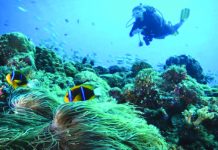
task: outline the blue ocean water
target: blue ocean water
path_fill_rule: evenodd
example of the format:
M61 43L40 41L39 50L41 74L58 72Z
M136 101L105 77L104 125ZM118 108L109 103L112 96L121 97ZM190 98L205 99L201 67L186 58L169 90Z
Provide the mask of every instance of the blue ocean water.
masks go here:
M37 45L43 45L54 48L64 59L75 59L76 56L81 57L88 55L96 60L96 65L100 64L106 66L117 64L122 65L129 65L137 59L143 59L157 68L160 64L164 64L167 58L171 56L184 54L189 55L199 61L205 72L216 76L218 73L217 54L218 46L217 38L218 32L217 28L218 24L217 18L218 14L217 7L217 0L212 0L208 1L204 0L199 1L195 0L163 0L165 1L142 0L60 0L0 0L0 34L11 32L21 32L28 36ZM186 22L181 27L177 36L172 35L160 40L154 39L149 46L145 45L141 47L138 46L138 36L130 38L129 33L132 27L126 28L126 23L132 16L132 9L139 4L141 3L155 7L162 13L165 19L173 24L179 22L181 9L186 8L190 8L190 16Z

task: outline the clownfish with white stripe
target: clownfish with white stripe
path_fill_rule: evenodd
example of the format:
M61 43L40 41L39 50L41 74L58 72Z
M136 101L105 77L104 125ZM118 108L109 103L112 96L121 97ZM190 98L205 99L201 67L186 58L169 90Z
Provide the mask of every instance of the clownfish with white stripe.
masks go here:
M71 88L66 94L64 98L64 100L66 103L73 102L84 101L91 100L95 98L94 88L90 85L85 85L86 84L82 85L78 85Z

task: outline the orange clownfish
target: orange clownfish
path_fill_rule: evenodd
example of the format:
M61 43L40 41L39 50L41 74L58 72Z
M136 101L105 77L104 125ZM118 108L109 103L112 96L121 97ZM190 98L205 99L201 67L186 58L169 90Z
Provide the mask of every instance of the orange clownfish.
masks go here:
M90 85L78 85L73 87L66 93L66 94L64 98L64 101L67 103L72 102L83 101L90 100L95 98L95 95L93 87Z
M9 84L14 88L16 89L17 87L22 86L27 86L27 79L21 72L17 71L12 71L12 72L11 74L7 74L6 79L6 80L8 83Z

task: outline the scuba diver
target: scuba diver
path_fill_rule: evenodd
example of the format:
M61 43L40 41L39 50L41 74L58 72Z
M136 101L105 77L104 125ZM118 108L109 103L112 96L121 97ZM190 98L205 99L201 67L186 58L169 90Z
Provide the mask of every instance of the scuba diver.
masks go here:
M128 27L133 24L133 26L129 34L130 37L133 37L134 34L138 34L139 38L139 46L143 46L143 43L140 38L140 34L143 35L143 39L147 46L151 44L149 43L154 39L152 38L160 39L164 39L166 36L174 34L178 34L177 30L179 29L184 22L189 16L190 12L191 11L187 8L182 9L180 18L180 22L174 25L172 25L169 21L167 24L162 15L158 10L153 7L145 5L140 4L140 5L133 8L132 13L132 19L130 19L127 23L126 27ZM131 25L130 22L133 18L134 19L135 17L135 23L134 21Z

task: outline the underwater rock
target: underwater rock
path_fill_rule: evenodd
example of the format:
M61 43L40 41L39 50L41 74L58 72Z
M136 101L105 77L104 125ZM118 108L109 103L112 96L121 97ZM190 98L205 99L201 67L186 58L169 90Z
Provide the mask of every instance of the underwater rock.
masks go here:
M187 77L187 73L185 69L185 68L180 67L176 66L172 65L174 66L170 66L162 75L162 76L165 80L174 84L178 84L179 83Z
M190 104L202 103L201 102L201 97L205 96L204 91L200 84L199 84L193 79L187 79L189 80L185 80L178 84L177 88L176 86L176 91L175 91L178 96L179 96L180 100L183 104L184 107L185 105L185 107Z
M61 59L51 50L44 48L36 47L35 63L36 65L37 70L43 70L47 72L53 73L58 72L63 72L64 74L64 65L62 63Z
M116 99L117 100L121 100L122 98L121 99L122 95L121 92L122 94L122 90L121 89L117 87L114 87L109 90L109 95Z
M110 86L111 87L117 87L122 88L123 87L125 83L124 84L124 79L117 73L113 73L115 74L104 74L99 76L104 79L105 79Z
M142 61L138 61L134 62L131 68L132 73L132 77L133 75L135 77L138 73L140 70L148 68L152 68L152 66L146 62Z
M32 77L33 79L37 79L41 84L40 85L41 88L49 90L50 92L59 97L64 97L66 91L75 85L72 77L67 77L65 74L56 72L55 74L43 71L37 71Z
M95 70L94 70L92 65L88 63L86 63L84 64L80 62L76 62L74 65L78 71L88 71L95 72Z
M122 95L123 99L117 100L122 103L123 102L130 102L134 104L136 104L136 100L137 102L138 100L135 93L135 85L130 83L129 84L125 84L125 85L122 90Z
M126 68L117 66L118 65L112 65L114 66L110 66L109 69L109 73L112 74L118 72L125 72L128 70Z
M36 70L35 62L33 57L28 54L22 54L18 55L10 59L8 59L8 61L7 66L8 66L17 70L21 70L28 67L31 67L31 69Z
M73 63L69 62L65 63L64 64L64 68L66 75L67 76L74 77L75 75L76 73L77 75L78 71L74 65Z
M108 74L109 72L110 71L106 68L101 66L96 66L98 67L94 67L95 72L100 75L103 74Z
M203 74L203 70L202 67L201 67L199 62L190 56L182 55L179 56L171 57L167 59L165 64L164 67L166 70L169 66L173 65L177 65L180 66L184 65L187 71L188 75L189 75L197 80L197 82L204 84L208 83L209 80L211 80L211 78L206 76Z
M0 38L0 65L4 66L5 65L19 69L27 66L31 66L34 68L35 68L34 59L35 51L35 47L33 43L24 35L22 33L16 32L12 32L14 33L5 34L1 35Z

